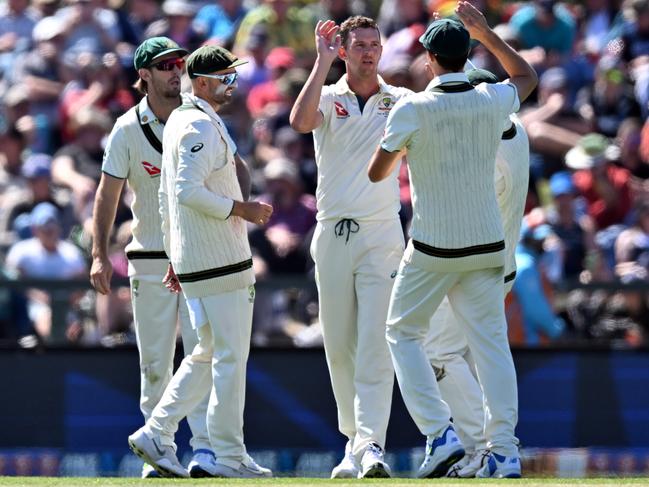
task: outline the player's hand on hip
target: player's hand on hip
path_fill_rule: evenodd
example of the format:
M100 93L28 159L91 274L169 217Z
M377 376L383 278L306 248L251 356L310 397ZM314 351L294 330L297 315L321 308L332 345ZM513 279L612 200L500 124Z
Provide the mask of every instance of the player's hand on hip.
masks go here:
M491 30L484 16L477 8L467 1L459 1L455 10L455 12L466 28L473 39L480 40Z
M315 35L317 55L323 60L332 63L338 55L338 50L341 45L341 38L338 32L340 28L333 20L327 20L325 21L318 21L315 31Z
M101 294L110 294L110 283L113 270L109 259L105 258L95 257L93 260L90 272L90 281L94 289Z

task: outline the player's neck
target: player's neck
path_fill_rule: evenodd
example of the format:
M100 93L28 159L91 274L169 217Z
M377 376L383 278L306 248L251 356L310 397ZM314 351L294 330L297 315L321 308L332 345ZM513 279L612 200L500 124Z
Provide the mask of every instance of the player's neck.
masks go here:
M173 110L180 106L181 102L180 96L171 98L157 96L154 94L149 94L147 100L150 107L153 112L160 121L166 122Z
M379 84L377 76L365 78L357 77L352 76L348 72L347 77L347 82L349 87L356 95L361 97L367 99L371 96L379 92Z

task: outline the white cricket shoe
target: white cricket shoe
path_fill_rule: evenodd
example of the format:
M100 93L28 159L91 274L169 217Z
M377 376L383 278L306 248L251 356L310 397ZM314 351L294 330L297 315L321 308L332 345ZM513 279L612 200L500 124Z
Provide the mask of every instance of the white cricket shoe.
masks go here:
M175 477L188 478L189 474L178 460L175 452L171 446L161 445L159 437L150 437L141 428L127 438L129 446L133 452L151 466L163 477Z
M142 469L141 477L142 479L153 478L161 478L160 474L150 465L148 463L144 463Z
M519 456L508 457L497 454L493 452L490 452L482 468L476 473L476 477L481 478L521 478L521 465Z
M199 449L194 452L191 460L188 465L187 469L191 478L196 478L215 477L215 455L211 450L205 449Z
M359 466L352 452L352 442L348 441L345 448L345 454L341 462L335 467L333 469L331 473L331 478L334 479L338 478L342 479L357 478L359 474Z
M471 478L475 477L477 472L483 467L485 462L486 462L490 452L486 449L479 449L470 454L466 454L462 459L450 468L446 476L448 477L467 478Z
M426 452L424 460L416 475L417 478L436 478L445 476L449 469L463 457L465 453L464 449L452 426L448 426L441 436L437 437L428 436L426 444Z
M214 477L237 478L259 478L272 477L272 472L270 469L259 466L248 454L236 469L232 467L219 462L217 458L214 464Z
M391 471L389 465L384 460L384 450L376 443L371 443L366 447L361 460L361 470L358 475L358 478L391 478Z

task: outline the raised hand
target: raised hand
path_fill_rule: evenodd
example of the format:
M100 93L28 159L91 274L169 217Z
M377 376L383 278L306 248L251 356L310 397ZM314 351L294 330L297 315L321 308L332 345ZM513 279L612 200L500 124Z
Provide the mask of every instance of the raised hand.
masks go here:
M469 31L471 38L479 41L491 30L483 14L468 1L459 1L455 10L455 12L466 28Z
M329 20L325 21L318 21L315 31L316 48L318 57L329 62L333 62L338 55L338 50L341 45L341 38L338 32L340 28L333 20Z

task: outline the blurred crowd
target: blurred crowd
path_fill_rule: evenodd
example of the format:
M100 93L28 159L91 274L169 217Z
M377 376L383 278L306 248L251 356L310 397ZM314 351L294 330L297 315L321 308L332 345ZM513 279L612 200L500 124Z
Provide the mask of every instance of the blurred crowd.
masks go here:
M101 172L103 146L116 118L140 99L134 88L133 51L147 37L165 35L190 50L206 43L221 44L249 62L237 69L240 74L234 101L222 113L242 156L251 165L254 197L273 204L275 211L268 225L249 228L257 280L262 283L278 276L309 279L313 268L308 249L316 215L315 196L317 177L312 138L293 132L287 115L315 60L314 29L317 19L333 19L339 23L351 15L363 14L377 19L384 39L380 73L390 84L421 91L427 84L420 38L435 11L450 16L456 2L442 0L83 0L5 0L0 3L0 270L3 279L87 279L93 199ZM532 158L527 208L517 254L518 278L506 305L512 343L532 345L583 340L637 346L649 343L648 274L649 256L649 0L587 0L579 2L475 0L497 32L539 71L539 88L519 112L530 139ZM63 327L65 343L116 345L133 341L129 288L115 289L108 298L86 291L0 288L0 338L30 346L54 336L53 327ZM310 346L322 343L317 318L317 295L311 285L266 290L262 285L255 306L253 343ZM114 228L112 262L117 277L126 277L127 265L123 250L130 236L129 190L124 192ZM411 212L407 169L404 163L401 172L402 223L406 233ZM476 44L470 62L504 76L502 70L484 48ZM61 292L68 304L63 323L53 323L52 303ZM329 73L334 83L345 70L340 60ZM589 285L594 283L611 284L600 289Z

